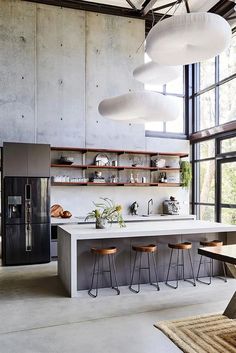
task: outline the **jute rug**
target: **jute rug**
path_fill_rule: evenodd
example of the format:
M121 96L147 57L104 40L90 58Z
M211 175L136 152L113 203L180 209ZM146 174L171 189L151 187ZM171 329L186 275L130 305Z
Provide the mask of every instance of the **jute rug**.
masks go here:
M236 321L228 318L222 315L205 315L192 317L179 320L169 321L161 321L154 325L155 327L159 329L167 336L185 353L236 353Z

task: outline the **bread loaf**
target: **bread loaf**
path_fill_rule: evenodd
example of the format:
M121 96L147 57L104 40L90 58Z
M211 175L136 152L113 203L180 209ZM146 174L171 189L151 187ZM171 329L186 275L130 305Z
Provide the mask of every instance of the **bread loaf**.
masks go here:
M63 208L58 204L54 204L56 205L52 205L51 208L51 217L60 217L60 215L63 211Z
M73 215L68 211L66 210L60 213L61 218L69 218Z

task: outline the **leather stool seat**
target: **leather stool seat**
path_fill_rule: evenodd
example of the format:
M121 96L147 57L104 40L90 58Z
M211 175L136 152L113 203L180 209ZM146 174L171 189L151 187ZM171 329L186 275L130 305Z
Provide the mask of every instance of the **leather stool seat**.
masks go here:
M168 246L169 248L173 249L188 250L192 248L192 243L188 242L184 242L182 243L174 243L176 244L169 243Z
M207 247L219 246L223 246L223 241L218 240L215 240L211 241L200 241L200 245Z
M115 247L111 247L107 248L91 248L91 252L95 254L103 255L107 255L114 254L117 252L117 248Z
M151 253L157 251L157 246L153 244L149 244L149 245L132 246L132 249L135 251L140 252L144 252Z

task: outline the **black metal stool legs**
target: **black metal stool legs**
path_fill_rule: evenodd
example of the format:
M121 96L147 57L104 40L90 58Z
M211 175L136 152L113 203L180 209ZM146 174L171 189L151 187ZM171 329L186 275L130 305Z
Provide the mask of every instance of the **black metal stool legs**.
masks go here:
M186 250L180 249L176 249L177 251L177 260L175 264L172 264L173 250L174 250L172 247L171 251L169 263L168 268L167 275L165 283L168 286L172 288L177 289L179 284L179 267L182 267L182 279L190 283L194 286L196 286L195 278L194 273L192 260L190 250L188 249L189 258L191 269L192 276L193 280L187 279L185 277L185 268L184 251ZM176 269L176 285L170 284L169 277L171 267L175 267ZM180 256L179 251L181 250L182 252L182 263L180 263Z
M91 297L96 298L98 294L98 289L99 275L108 272L109 274L110 280L110 284L111 288L115 290L118 296L120 293L120 289L119 291L116 273L116 269L115 265L114 254L108 254L108 261L109 269L107 270L103 270L103 266L102 265L102 270L100 270L100 256L99 254L95 254L94 264L93 269L91 285L89 291L88 289L88 293ZM93 293L94 289L93 288L95 275L97 276L96 279L96 284L95 293ZM113 285L113 281L112 274L113 272L115 285Z
M179 264L179 248L177 251L177 262L176 264L172 264L172 260L173 252L174 249L171 249L170 261L169 262L168 271L165 284L168 286L173 288L176 289L178 288L179 276L179 266L183 266L183 264ZM176 284L175 286L169 283L168 284L170 269L172 267L176 267ZM182 251L182 257L184 261L183 255L183 253Z
M225 262L222 262L222 264L224 276L223 278L220 276L214 276L214 270L213 265L214 261L215 260L211 259L208 261L204 262L202 261L203 257L202 255L201 255L198 268L196 280L204 284L210 285L212 282L212 278L215 277L216 277L225 281L226 282L227 282L226 273ZM209 274L209 280L208 282L204 280L199 278L199 275L202 264L203 265L205 264L209 264L210 269Z
M158 292L160 290L158 282L158 277L157 266L154 253L152 251L152 259L155 275L156 283L153 283L151 279L151 272L150 255L151 254L147 253L148 266L146 267L142 267L142 257L143 253L141 251L139 254L139 266L138 268L136 267L137 259L138 252L136 250L135 254L135 257L132 271L131 280L129 287L130 291L135 292L133 293L138 293L140 292L141 278L141 270L148 270L149 280L149 284L157 288ZM138 270L138 278L137 289L135 289L133 288L134 276L135 270Z
M188 279L183 279L186 281L193 284L193 286L196 286L196 282L194 272L192 260L190 252L190 250L188 250L189 258L191 269L193 281L192 281Z
M93 270L92 279L90 288L88 292L88 294L94 298L96 298L98 293L98 285L99 269L99 264L100 260L98 255L96 253L95 256ZM96 284L96 290L95 294L92 293L93 287L94 278L95 274L97 275ZM98 266L97 266L98 268L96 272L96 265L98 261Z
M112 262L114 277L115 282L115 286L112 285L112 275L111 278L111 285L112 289L114 289L117 293L118 296L120 293L120 291L118 287L117 275L116 274L116 269L114 255L115 254L111 255L112 260L111 262ZM108 255L109 263L110 265L110 259L109 257L110 255ZM111 271L111 266L110 269Z
M150 280L150 284L156 287L158 292L160 289L158 282L158 273L156 261L154 253L152 253L153 262L155 274L156 280L156 284L151 282ZM150 274L150 270L149 268L149 272Z

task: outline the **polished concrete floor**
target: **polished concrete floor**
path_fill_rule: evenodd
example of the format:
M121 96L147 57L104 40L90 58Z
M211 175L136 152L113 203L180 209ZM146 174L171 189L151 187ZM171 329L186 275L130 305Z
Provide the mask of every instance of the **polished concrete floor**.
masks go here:
M70 353L74 352L85 353L116 353L120 352L139 353L176 353L181 351L159 331L152 325L159 320L166 320L201 314L222 312L236 289L236 279L229 279L228 284L216 278L211 286L200 284L195 287L188 283L181 283L177 291L162 284L160 292L156 292L154 287L146 285L142 287L142 293L134 294L125 288L121 288L121 295L117 296L110 290L101 290L98 298L94 299L88 296L86 292L82 292L79 298L68 298L57 277L56 261L50 264L16 267L0 268L0 353Z

